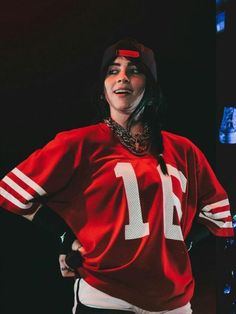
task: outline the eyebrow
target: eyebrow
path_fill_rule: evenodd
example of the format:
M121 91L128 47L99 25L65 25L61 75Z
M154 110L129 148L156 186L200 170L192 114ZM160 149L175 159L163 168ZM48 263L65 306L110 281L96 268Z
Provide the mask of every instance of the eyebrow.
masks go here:
M116 62L112 63L108 66L121 66L121 64L119 63L114 63ZM129 61L127 65L130 66L136 66L133 62Z

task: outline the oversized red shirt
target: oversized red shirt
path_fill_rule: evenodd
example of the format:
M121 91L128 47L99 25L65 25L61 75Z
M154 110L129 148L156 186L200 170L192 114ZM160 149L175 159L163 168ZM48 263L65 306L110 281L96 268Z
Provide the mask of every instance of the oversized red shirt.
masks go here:
M164 152L163 156L167 165L169 175L163 175L155 157L149 154L142 156L135 156L121 144L106 124L101 123L94 125L60 133L44 147L36 151L4 177L0 184L0 206L15 213L24 215L32 213L44 202L63 218L71 228L86 251L84 264L80 269L81 276L91 285L108 294L150 311L158 311L176 308L188 303L193 294L194 284L189 257L184 240L191 228L194 217L198 216L199 222L207 226L212 233L218 236L233 236L233 229L227 196L202 152L189 140L181 136L163 131Z

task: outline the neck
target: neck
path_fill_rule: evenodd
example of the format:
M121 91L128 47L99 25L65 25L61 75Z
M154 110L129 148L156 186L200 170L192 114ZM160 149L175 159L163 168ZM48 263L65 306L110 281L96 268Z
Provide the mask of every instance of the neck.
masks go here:
M112 120L113 120L121 126L126 129L128 129L128 120L130 115L123 114L117 115L117 112L115 116L111 114L111 116ZM133 134L133 132L138 133L142 133L143 129L143 123L139 120L140 121L135 121L132 125L129 131Z
M125 113L119 114L116 113L114 116L111 112L111 117L113 120L124 128L126 129L128 124L128 122L129 114L123 114Z

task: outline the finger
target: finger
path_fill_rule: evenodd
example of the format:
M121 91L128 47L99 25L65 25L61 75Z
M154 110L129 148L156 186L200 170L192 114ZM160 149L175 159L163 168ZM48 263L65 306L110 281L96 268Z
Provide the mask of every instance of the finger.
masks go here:
M78 251L82 246L78 240L77 239L73 241L75 242L72 243L72 250L74 251Z
M72 244L72 250L74 251L78 251L82 254L80 255L83 255L85 254L85 250L79 241L76 239Z

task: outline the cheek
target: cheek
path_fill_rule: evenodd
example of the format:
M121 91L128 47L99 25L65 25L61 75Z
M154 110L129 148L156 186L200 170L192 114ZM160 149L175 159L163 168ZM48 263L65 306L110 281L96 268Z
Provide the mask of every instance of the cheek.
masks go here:
M139 79L134 82L133 83L136 88L138 92L139 93L140 93L145 89L146 81L145 79Z
M106 99L111 97L112 95L112 86L110 81L106 80L105 79L104 86L104 94Z
M145 89L145 85L142 84L138 86L137 89L137 95L138 95L142 94Z

